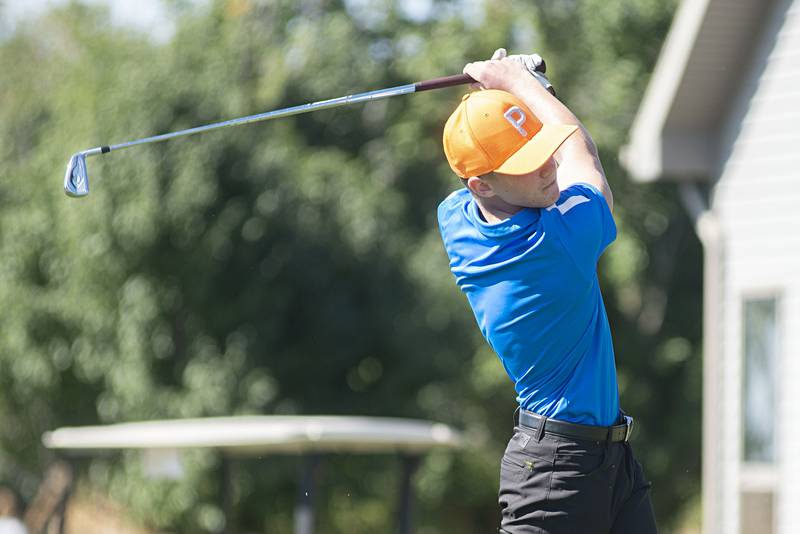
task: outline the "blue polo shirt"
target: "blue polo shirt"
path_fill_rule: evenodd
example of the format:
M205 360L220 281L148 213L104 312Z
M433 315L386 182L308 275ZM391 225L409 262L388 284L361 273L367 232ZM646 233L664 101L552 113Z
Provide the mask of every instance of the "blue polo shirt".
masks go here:
M614 424L620 414L612 338L596 272L598 258L616 236L616 226L606 201L597 189L587 184L575 184L562 191L556 204L546 208L525 208L503 221L493 224L485 222L470 192L465 188L451 193L438 207L439 227L457 285L466 295L482 333L499 358L515 386L519 406L542 415L576 423L605 426Z

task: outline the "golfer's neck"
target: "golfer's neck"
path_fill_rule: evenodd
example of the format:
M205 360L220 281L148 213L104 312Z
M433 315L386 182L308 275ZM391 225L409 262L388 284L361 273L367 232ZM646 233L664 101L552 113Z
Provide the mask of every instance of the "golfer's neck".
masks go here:
M496 197L488 198L483 198L475 196L475 200L484 219L487 223L494 224L500 222L509 218L522 209L522 207L510 204Z

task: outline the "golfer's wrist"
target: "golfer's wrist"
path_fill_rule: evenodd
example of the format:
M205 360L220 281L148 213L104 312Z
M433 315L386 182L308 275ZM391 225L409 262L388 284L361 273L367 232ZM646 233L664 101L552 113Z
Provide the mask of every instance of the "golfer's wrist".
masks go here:
M549 92L544 88L536 78L526 72L524 76L520 76L513 80L507 91L524 100L532 99L539 100L545 96L543 95L551 96Z

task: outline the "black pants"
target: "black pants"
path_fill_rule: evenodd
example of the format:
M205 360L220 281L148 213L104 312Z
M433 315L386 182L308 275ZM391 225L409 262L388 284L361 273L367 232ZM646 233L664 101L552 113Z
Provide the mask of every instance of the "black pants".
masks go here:
M500 534L653 534L657 531L648 483L628 441L612 443L571 439L546 432L538 442L535 431L525 426L516 426L501 461L499 501L502 516Z

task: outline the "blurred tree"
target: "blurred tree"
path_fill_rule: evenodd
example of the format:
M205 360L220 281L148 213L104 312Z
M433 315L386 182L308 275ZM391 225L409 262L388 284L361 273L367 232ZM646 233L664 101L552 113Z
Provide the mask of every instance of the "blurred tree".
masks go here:
M675 5L651 0L553 2L533 5L523 2L274 1L216 0L206 9L189 9L184 1L169 2L179 21L176 36L163 46L109 26L107 10L75 3L52 11L0 43L0 169L0 306L0 447L18 464L35 473L48 458L37 445L43 431L59 426L159 418L252 413L330 413L425 417L463 427L474 447L462 454L431 454L419 471L420 519L425 532L486 532L496 529L497 464L510 430L515 395L496 358L481 339L466 303L454 286L436 229L435 206L457 183L441 154L441 128L464 88L432 92L221 131L90 159L91 196L77 202L60 191L60 175L71 151L281 107L458 72L466 61L489 56L500 45L515 51L542 51L560 95L582 117L599 142L615 193L620 237L600 266L617 347L623 402L643 423L636 444L654 481L658 510L664 525L699 487L699 247L669 187L631 185L615 160ZM144 523L182 531L218 531L221 527L215 457L197 452L191 456L185 482L145 481L134 454L92 462L85 479L129 505ZM335 458L325 470L319 532L387 532L392 528L397 466L387 468L386 458ZM238 524L251 531L290 532L296 463L267 460L242 472Z

